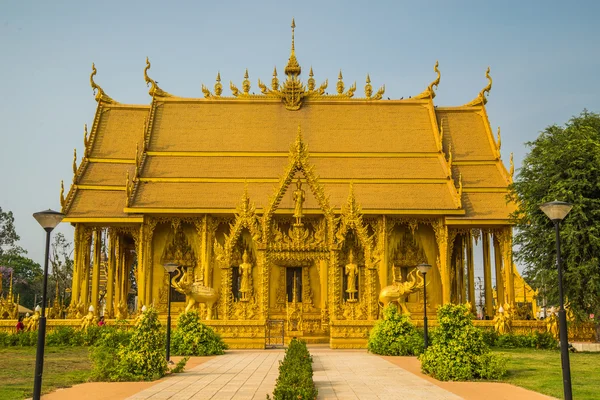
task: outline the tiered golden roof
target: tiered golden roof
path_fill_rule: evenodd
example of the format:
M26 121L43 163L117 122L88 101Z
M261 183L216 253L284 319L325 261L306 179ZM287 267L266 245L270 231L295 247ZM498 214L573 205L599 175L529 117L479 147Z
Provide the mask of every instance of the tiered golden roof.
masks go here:
M445 214L449 221L457 224L482 223L505 223L514 206L506 203L505 196L511 177L500 158L500 143L495 141L485 110L486 95L492 86L488 68L489 83L474 100L464 106L436 108L432 102L441 77L437 61L434 68L437 77L422 93L409 99L383 100L384 86L374 94L370 78L367 74L364 98L354 98L356 84L344 85L341 70L333 96L326 93L327 81L317 88L311 67L307 86L300 80L301 70L293 39L291 53L285 69L286 80L280 83L275 69L270 87L258 81L261 94L252 94L247 70L241 91L231 82L232 97L222 96L221 75L217 75L214 93L202 84L203 98L182 98L164 92L148 74L149 60L143 73L152 97L150 105L125 105L114 102L94 81L95 65L90 79L98 102L96 116L89 134L85 134L85 153L63 206L69 221L134 221L146 213L233 213L246 181L258 214L269 207L269 196L278 185L290 159L290 144L294 143L298 126L302 127L302 140L308 149L309 162L336 211L346 201L349 183L354 182L354 192L365 214ZM291 212L294 204L289 192L280 201L278 212ZM308 214L322 211L317 201L309 195L304 206Z

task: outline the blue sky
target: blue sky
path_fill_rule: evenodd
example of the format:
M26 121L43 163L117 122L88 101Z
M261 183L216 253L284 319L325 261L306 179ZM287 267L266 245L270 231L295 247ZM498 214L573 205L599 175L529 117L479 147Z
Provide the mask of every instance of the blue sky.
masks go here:
M513 151L517 168L526 152L523 143L534 139L548 124L562 123L585 108L600 112L600 54L598 50L600 2L517 1L490 2L440 1L402 1L356 2L328 1L202 2L64 1L48 2L4 1L0 8L0 207L14 212L21 243L36 261L42 262L44 233L31 216L33 212L48 208L59 209L59 180L70 182L73 147L81 154L83 124L92 122L96 105L88 82L92 61L98 69L96 80L111 97L122 103L148 104L150 100L142 75L146 56L153 62L150 74L169 93L189 97L202 97L201 83L211 87L219 70L224 83L233 80L240 88L245 68L249 69L253 90L257 90L257 78L269 82L274 65L282 73L289 54L291 17L296 19L296 54L306 73L312 64L316 80L335 83L340 67L347 85L356 80L359 93L369 72L374 88L386 84L386 97L397 98L418 94L436 77L431 68L438 59L442 76L435 103L439 105L460 105L472 100L485 85L485 70L489 64L494 82L487 107L492 127L502 127L502 150L505 161ZM59 229L72 238L71 228L64 223Z

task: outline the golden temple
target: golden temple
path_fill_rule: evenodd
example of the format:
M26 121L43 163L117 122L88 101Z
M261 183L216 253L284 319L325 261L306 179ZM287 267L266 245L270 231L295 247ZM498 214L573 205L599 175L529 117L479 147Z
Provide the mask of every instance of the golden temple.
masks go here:
M491 319L495 313L492 289L492 270L495 274L497 303L515 303L515 281L522 281L512 263L512 229L508 218L515 206L505 199L513 175L512 157L509 171L500 157L500 131L494 135L484 106L493 82L487 70L487 85L473 100L462 106L436 107L433 102L441 74L436 62L432 81L423 92L407 99L383 100L384 88L374 89L367 74L363 97L358 96L356 84L345 84L341 71L330 95L327 81L318 85L311 67L306 83L300 78L302 69L296 57L293 24L291 53L281 80L275 69L270 83L259 82L255 95L247 70L240 87L230 82L231 96L225 96L220 73L212 90L202 84L203 98L183 98L167 93L149 76L151 64L147 59L144 74L151 98L150 105L121 104L110 98L95 81L95 65L90 79L97 103L94 121L84 135L85 150L80 164L74 154L72 183L67 195L60 191L65 221L75 226L75 265L69 318L82 318L90 305L108 318L125 319L147 304L166 312L167 291L172 289L174 310L196 307L232 347L264 347L276 322L282 324L282 335L327 343L332 347L365 347L368 331L380 317L382 304L394 301L417 320L423 316L423 281L415 266L425 262L434 266L427 276L428 311L433 314L437 305L449 302L469 302L475 307L474 250L482 248L485 283L485 314ZM171 285L163 264L175 263L180 267Z

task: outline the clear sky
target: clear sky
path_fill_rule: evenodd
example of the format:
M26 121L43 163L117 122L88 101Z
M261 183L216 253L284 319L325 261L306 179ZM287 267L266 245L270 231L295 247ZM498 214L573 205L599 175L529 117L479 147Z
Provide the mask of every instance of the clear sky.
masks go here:
M147 55L153 64L149 74L168 92L185 97L202 97L201 84L212 87L217 71L221 73L226 92L230 79L240 88L245 68L249 68L252 90L257 91L257 78L269 82L274 65L282 73L289 54L291 17L296 17L296 53L305 75L312 64L317 82L328 79L332 88L341 67L347 85L355 81L361 94L367 72L375 89L385 83L386 97L397 98L418 94L434 79L433 64L439 60L442 77L435 101L436 105L460 105L472 100L486 84L485 70L489 64L494 82L487 107L492 127L502 127L502 151L504 161L514 151L517 169L526 151L523 143L534 139L547 125L564 122L584 109L600 112L600 78L599 25L600 1L531 1L369 1L272 1L266 2L194 1L120 1L93 2L75 1L3 1L0 5L0 207L14 212L21 244L38 263L43 261L44 233L30 214L46 208L59 209L59 184L64 179L67 190L72 178L71 165L74 146L82 154L83 123L91 124L96 106L89 83L92 61L99 70L95 80L116 102L146 104L151 101L142 75ZM60 228L72 240L72 229L64 223Z

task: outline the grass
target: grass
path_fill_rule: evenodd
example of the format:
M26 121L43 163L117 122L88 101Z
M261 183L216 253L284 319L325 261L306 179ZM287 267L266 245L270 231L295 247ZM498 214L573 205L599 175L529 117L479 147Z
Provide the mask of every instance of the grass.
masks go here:
M509 349L495 349L495 353L503 355L508 361L507 366L508 374L501 380L508 383L558 398L563 398L562 374L560 352L555 350ZM598 385L600 374L600 353L570 353L570 359L572 382L573 397L578 400L599 398Z
M42 393L48 393L58 388L70 386L87 381L91 368L87 347L46 347L43 377ZM0 395L0 399L17 399L21 400L32 396L36 351L35 347L5 347L0 349Z

